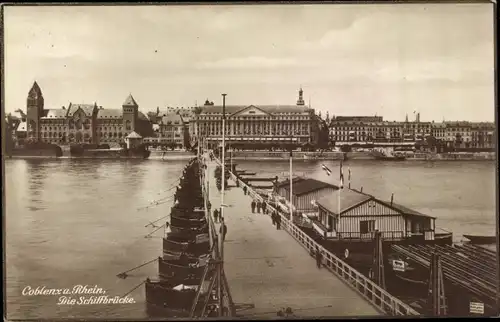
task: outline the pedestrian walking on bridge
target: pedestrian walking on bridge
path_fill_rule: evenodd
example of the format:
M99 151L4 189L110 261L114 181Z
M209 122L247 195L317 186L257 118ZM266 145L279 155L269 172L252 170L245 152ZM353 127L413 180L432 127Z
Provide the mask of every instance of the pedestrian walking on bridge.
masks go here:
M220 228L220 233L222 236L222 240L224 243L225 239L227 232L227 228L226 224L222 221L222 224Z
M260 201L257 201L257 213L260 213L261 207L262 205Z
M244 186L243 189L244 195L247 195L247 186Z
M316 254L315 254L317 266L320 270L322 263L322 254L318 246L316 246Z
M281 216L278 214L277 213L276 220L276 226L277 230L280 230L281 224Z
M218 209L215 209L213 213L214 215L214 219L216 223L218 222L219 218L219 213Z
M263 214L266 214L266 209L267 205L266 202L262 202L262 210Z
M251 205L251 206L252 213L256 213L255 212L256 203L255 200L252 200Z
M276 211L273 211L271 217L273 226L274 225L276 224L276 215L277 217Z

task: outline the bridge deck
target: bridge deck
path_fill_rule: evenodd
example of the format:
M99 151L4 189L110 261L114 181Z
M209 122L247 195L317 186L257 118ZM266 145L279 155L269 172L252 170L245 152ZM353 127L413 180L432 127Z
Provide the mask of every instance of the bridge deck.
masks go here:
M224 203L229 206L223 212L228 230L224 248L224 267L233 300L236 305L236 314L248 318L266 318L275 317L279 309L288 307L292 308L294 315L299 317L326 316L331 317L381 315L372 305L339 279L324 268L318 269L314 260L285 230L276 230L269 216L251 212L250 204L251 200L250 196L245 196L241 188L234 188L234 182L228 181L233 187L226 191ZM210 183L210 201L213 209L220 206L220 194L213 179L216 164L213 162L208 164Z

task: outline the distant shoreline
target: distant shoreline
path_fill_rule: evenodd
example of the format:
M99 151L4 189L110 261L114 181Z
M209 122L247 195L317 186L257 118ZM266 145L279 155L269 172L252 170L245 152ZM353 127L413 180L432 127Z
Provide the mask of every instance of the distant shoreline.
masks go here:
M398 162L417 161L496 161L496 155L492 152L487 153L440 153L436 154L420 153L416 153L412 156L408 155L406 161L400 161ZM374 156L369 152L329 152L293 152L293 160L299 161L342 160L371 160L381 162L380 160L376 160ZM232 159L236 161L253 160L257 161L288 160L289 158L289 152L273 151L236 151L232 153ZM393 162L391 161L383 161L386 162Z
M112 150L104 150L100 155L72 156L67 151L61 156L57 156L51 153L33 153L33 156L26 152L18 155L4 155L4 159L95 159L122 160L124 159L168 161L187 161L197 156L193 153L188 151L162 151L152 150L148 158L143 158L139 156L119 156ZM441 153L437 154L417 153L400 162L447 161L496 161L496 154L492 152L486 153ZM383 162L375 159L369 152L310 152L298 151L293 153L293 160L298 161L347 160L371 160L375 162ZM278 161L289 160L289 152L277 151L235 151L226 155L228 159L232 153L232 159L235 161ZM391 161L382 161L385 162L393 162Z

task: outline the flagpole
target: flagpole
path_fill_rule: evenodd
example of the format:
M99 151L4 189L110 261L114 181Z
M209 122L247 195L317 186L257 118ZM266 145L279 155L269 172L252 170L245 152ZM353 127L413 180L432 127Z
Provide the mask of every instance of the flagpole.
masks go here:
M341 204L341 192L343 188L343 180L342 159L340 162L340 176L339 180L340 180L338 197L338 216L340 216L341 207L340 202Z

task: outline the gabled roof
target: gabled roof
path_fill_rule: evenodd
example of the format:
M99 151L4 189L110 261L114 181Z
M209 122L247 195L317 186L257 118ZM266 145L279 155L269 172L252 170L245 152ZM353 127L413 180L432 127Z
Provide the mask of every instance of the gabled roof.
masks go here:
M242 113L243 113L248 110L255 109L263 113L268 115L270 114L269 112L258 107L253 105L250 105L230 115L229 116L229 117L236 116Z
M183 125L184 123L182 117L178 114L174 112L170 112L172 113L167 114L161 118L161 123L165 125Z
M122 105L123 106L138 106L138 105L134 99L132 95L133 94L129 94L125 101Z
M92 116L94 109L95 109L97 108L96 104L74 104L70 103L69 107L68 105L67 116L69 117L73 116L76 112L77 111L80 109L85 113L85 115L89 117Z
M352 189L344 188L340 193L340 214L341 214L370 200L372 200L398 212L402 215L417 216L437 219L435 217L427 215L393 202L380 200L371 195ZM333 193L331 197L324 197L317 201L317 204L333 214L337 214L338 212L339 189Z
M27 130L27 122L21 122L17 127L16 131L21 132L26 132Z
M123 117L123 113L122 109L99 109L98 111L97 118L100 119L119 119Z
M44 110L44 117L43 115L42 119L62 119L66 118L66 115L68 111L64 109L48 109Z
M143 113L139 111L138 112L138 119L141 120L149 121L149 118Z
M437 218L435 217L421 213L417 211L393 202L392 205L390 201L388 201L376 200L386 206L399 212L406 215L417 216L422 217L435 218L433 219Z
M126 138L133 139L139 139L143 137L137 133L138 132L132 131L131 133L126 136Z
M314 179L310 178L293 178L292 181L292 187L293 191L292 191L295 196L299 196L313 192L322 189L327 188L331 188L338 189L338 187L332 184ZM283 188L289 192L289 180L285 180L277 184L279 188Z
M35 81L30 90L28 96L30 98L39 98L43 97L41 90L39 86L36 81Z
M343 189L334 191L331 196L326 196L317 200L317 204L321 207L325 209L329 212L335 214L341 214L367 201L374 199L374 197L369 195L358 192L350 189L345 188ZM339 200L340 202L340 209L339 206Z

